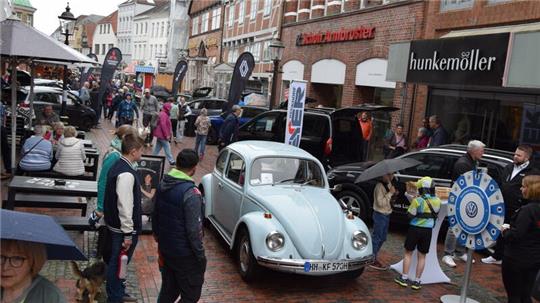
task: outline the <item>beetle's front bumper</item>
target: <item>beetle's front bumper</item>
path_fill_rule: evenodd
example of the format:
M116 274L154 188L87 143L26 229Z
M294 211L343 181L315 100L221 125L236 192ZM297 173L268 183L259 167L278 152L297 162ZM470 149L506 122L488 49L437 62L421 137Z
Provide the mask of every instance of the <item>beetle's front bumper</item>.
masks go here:
M265 267L279 271L308 275L328 275L343 272L357 270L362 268L369 264L373 263L374 259L372 254L361 258L334 260L319 260L297 259L287 259L262 256L258 256L257 259L258 264Z

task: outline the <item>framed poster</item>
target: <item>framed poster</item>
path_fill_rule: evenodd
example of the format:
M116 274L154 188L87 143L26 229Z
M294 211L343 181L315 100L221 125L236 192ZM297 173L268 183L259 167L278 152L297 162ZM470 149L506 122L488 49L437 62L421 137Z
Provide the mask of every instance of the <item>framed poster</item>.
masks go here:
M162 178L164 172L165 158L164 156L143 155L139 161L137 162L138 164L137 170L139 173L141 185L142 197L142 215L149 215L152 213L154 205L154 197L159 183Z

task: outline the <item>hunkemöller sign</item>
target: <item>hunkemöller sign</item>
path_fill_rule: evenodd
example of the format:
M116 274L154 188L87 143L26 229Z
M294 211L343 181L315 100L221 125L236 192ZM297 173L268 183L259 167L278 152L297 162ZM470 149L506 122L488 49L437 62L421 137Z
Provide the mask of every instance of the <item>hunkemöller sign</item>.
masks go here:
M476 85L501 86L505 67L509 37L508 33L495 34L424 40L416 40L411 42L407 68L407 82L441 84Z
M375 27L364 27L362 26L357 28L351 29L342 29L338 31L330 31L314 33L302 33L297 36L296 43L297 46L301 46L308 45L329 43L338 42L360 40L367 40L375 38Z

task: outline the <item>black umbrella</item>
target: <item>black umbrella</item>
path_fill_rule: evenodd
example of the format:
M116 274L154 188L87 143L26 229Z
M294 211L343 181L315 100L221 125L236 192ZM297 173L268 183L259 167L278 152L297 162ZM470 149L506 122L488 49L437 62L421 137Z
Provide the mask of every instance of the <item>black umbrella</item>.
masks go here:
M48 260L88 260L78 248L62 227L50 216L7 210L0 210L0 211L0 239L14 240L41 243L46 246Z
M396 158L394 159L386 159L381 161L369 168L364 171L355 181L355 183L362 182L380 177L390 173L394 173L401 170L416 166L421 164L421 162L417 160L406 158Z

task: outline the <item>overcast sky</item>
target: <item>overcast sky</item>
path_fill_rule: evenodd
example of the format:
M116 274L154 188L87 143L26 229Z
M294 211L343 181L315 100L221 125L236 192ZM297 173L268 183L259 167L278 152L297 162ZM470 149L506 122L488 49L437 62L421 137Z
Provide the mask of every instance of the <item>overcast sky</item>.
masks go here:
M59 26L59 21L58 17L65 9L67 1L61 0L30 0L32 6L37 9L34 15L34 27L39 30L49 35L53 33L55 29ZM127 0L70 0L69 3L71 10L75 17L77 17L82 14L87 15L93 14L106 16L117 10L119 4L124 2Z

